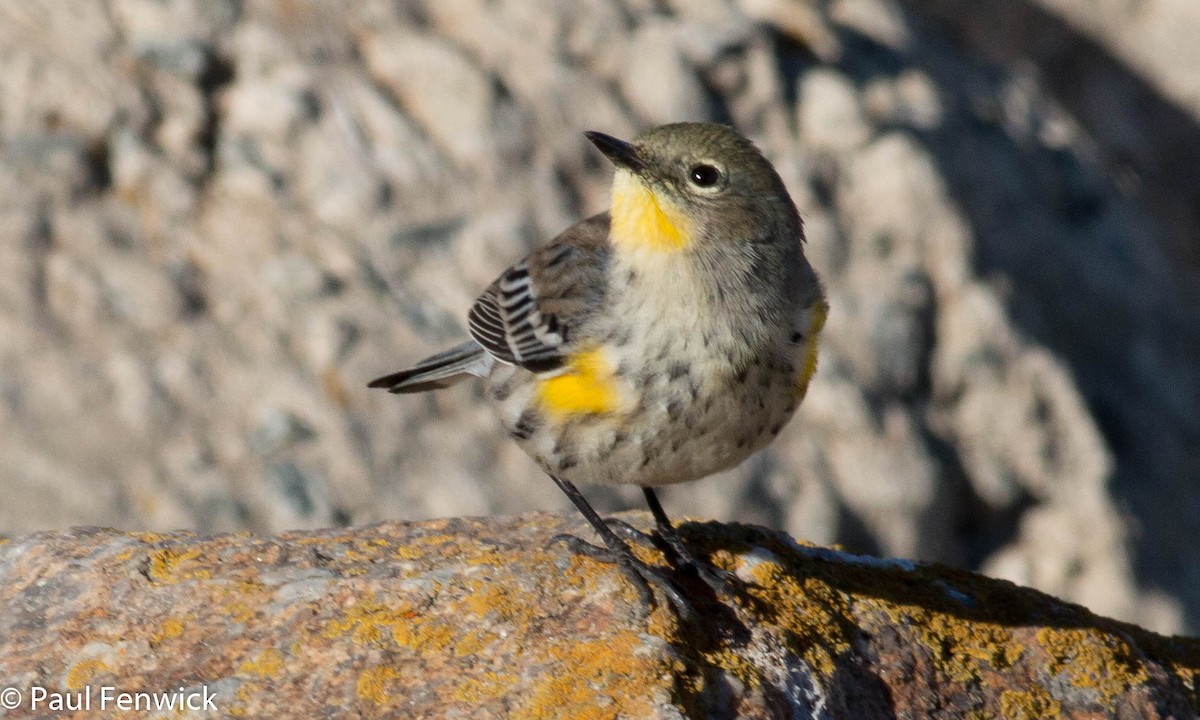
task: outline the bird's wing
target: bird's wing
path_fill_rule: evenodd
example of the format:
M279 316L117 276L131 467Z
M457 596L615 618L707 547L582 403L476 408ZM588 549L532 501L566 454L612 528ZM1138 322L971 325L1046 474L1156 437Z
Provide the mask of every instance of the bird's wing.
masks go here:
M611 249L608 238L610 225L608 213L602 213L576 224L508 269L476 300L468 315L469 333L486 351L500 360L537 372L553 370L563 364L565 356L578 341L589 320L604 303Z

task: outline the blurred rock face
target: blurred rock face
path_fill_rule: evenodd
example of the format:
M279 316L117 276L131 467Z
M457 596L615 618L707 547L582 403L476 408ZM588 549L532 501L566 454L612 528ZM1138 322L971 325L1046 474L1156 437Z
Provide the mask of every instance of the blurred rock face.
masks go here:
M733 122L775 161L805 216L810 257L827 282L832 306L820 371L801 412L770 450L736 471L668 492L673 512L763 522L817 542L978 567L1159 630L1178 630L1200 618L1200 523L1192 488L1200 463L1200 311L1183 286L1191 270L1169 262L1148 214L1099 160L1093 143L1022 68L980 65L887 0L845 0L828 4L531 0L326 3L112 1L106 4L27 2L0 6L0 533L85 523L135 528L270 529L568 507L550 483L500 432L476 387L462 386L432 396L398 398L365 390L364 382L461 338L468 303L505 266L582 216L604 209L611 171L580 135L587 128L625 137L655 123L694 118ZM589 489L610 510L636 501L636 494Z

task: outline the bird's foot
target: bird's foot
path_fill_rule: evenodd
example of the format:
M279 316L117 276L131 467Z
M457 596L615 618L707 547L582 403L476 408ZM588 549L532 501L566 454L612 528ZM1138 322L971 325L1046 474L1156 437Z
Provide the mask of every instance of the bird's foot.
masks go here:
M664 554L664 555L674 568L676 564L671 546L655 533L648 533L623 520L609 517L603 519L606 525L626 541L648 549L656 550Z
M676 532L661 532L647 533L637 528L626 521L614 518L605 518L606 525L627 541L661 552L673 568L685 574L695 575L702 581L719 597L725 599L732 597L742 581L735 573L714 566L697 558L687 547Z
M666 598L682 620L690 623L697 619L697 612L665 571L638 558L624 543L616 547L597 546L569 533L553 536L551 543L562 542L573 552L600 562L617 564L636 590L643 605L649 610L655 605L655 598L651 587L657 588ZM649 536L621 521L615 521L627 528L613 530L623 534L629 529L653 543Z
M729 599L737 595L737 589L742 587L743 581L734 573L701 560L694 555L676 532L660 532L656 534L656 539L669 548L669 552L664 552L672 566L682 573L695 575L709 587L718 598Z

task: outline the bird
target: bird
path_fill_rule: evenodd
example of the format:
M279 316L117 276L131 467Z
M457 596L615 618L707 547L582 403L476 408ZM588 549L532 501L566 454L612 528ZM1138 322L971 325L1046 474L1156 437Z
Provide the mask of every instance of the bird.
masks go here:
M417 393L444 388L472 377L484 379L487 397L505 431L565 493L599 535L603 547L566 536L573 550L619 564L646 603L653 603L652 584L683 612L691 608L676 582L635 555L628 544L649 538L624 522L600 518L576 484L640 486L655 521L658 545L676 569L696 573L715 590L727 593L734 576L698 560L684 542L660 503L654 488L693 481L735 466L775 438L802 402L817 366L819 338L829 310L821 280L805 256L803 221L778 172L754 144L730 126L715 123L683 122L652 127L628 142L594 130L583 134L614 166L610 209L580 221L503 271L468 310L470 340L368 384L395 393Z

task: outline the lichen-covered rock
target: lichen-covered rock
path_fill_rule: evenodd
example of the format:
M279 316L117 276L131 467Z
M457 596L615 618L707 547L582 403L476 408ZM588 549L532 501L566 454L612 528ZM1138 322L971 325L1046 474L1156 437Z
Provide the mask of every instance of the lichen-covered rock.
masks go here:
M765 150L802 209L811 259L828 285L832 308L818 375L798 416L766 453L721 477L664 492L675 511L769 525L818 542L981 569L1160 631L1179 632L1200 622L1200 496L1194 490L1200 450L1200 301L1194 291L1197 169L1197 6L1184 0L1104 0L1008 0L981 14L969 4L926 0L394 0L255 2L224 0L0 1L0 532L15 534L71 525L262 532L438 516L566 509L569 505L500 429L476 389L463 385L432 397L399 399L364 388L369 379L462 338L465 309L499 270L576 220L605 208L611 171L580 134L592 128L624 137L661 120L708 119L734 123ZM603 509L627 508L637 491L587 490Z
M110 717L99 709L101 687L132 693L182 690L207 693L217 711L183 716L264 717L548 718L586 720L630 718L1128 718L1191 718L1199 713L1200 642L1162 637L1018 586L938 566L858 556L796 543L785 535L752 526L683 522L683 536L746 583L736 602L720 605L702 583L680 578L702 620L684 624L665 606L642 612L631 587L614 567L572 554L551 539L559 532L586 533L581 522L547 514L519 518L455 519L259 536L133 533L94 529L39 533L0 543L0 687L18 688L23 698L5 718L58 716L30 706L34 687L53 697L91 695L92 709L74 717Z

